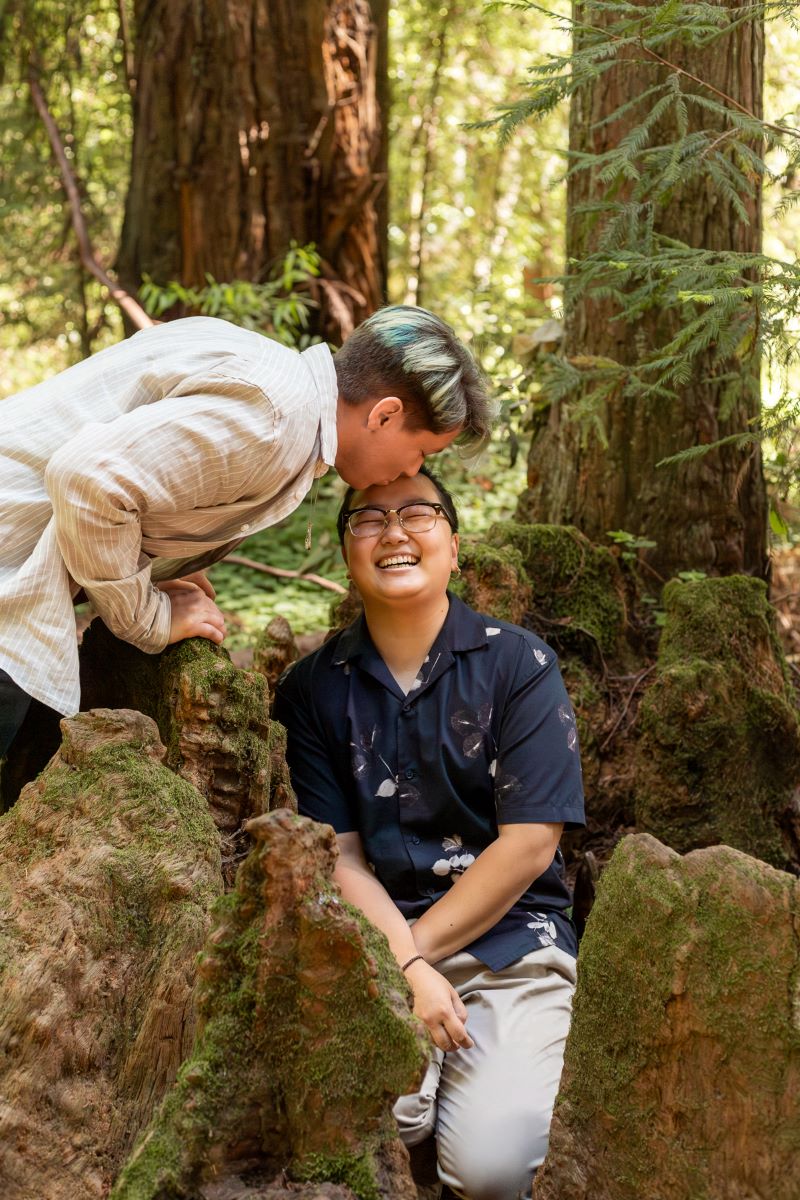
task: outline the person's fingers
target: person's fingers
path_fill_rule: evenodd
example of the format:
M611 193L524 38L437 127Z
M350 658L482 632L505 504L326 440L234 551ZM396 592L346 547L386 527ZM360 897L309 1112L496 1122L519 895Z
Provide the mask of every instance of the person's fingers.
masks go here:
M168 594L173 594L180 592L202 591L197 584L188 579L177 579L175 580L163 581L156 585L158 589Z
M176 588L171 586L167 592L170 601L172 620L171 619L170 643L196 636L204 637L218 644L222 642L226 632L225 619L223 614L213 601L196 585L185 581L174 581L181 585Z
M217 644L221 644L224 639L225 634L225 630L211 624L205 623L200 625L196 632L191 636L200 636Z
M455 1011L445 1017L442 1023L444 1029L453 1045L451 1048L470 1048L474 1044L471 1038L467 1032L463 1021L456 1016Z
M225 626L225 618L221 611L213 604L198 610L198 618L214 625L221 629Z
M430 1029L431 1036L436 1046L441 1050L445 1052L451 1052L458 1048L452 1040L444 1025L439 1025Z
M456 1015L461 1022L466 1022L468 1014L466 1007L457 992L453 988L452 996L453 1008Z
M209 598L213 600L217 593L204 571L199 571L186 577L182 582L190 582L200 588Z
M460 1049L469 1049L475 1044L470 1037L464 1032L462 1041L456 1040L446 1025L443 1023L430 1029L431 1035L437 1047L445 1052L454 1052Z

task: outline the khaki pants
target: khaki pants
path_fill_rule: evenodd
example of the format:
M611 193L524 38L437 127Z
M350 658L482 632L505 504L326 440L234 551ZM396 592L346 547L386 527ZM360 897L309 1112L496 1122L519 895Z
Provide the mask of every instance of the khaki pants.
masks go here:
M419 1093L401 1097L393 1110L405 1145L415 1146L436 1132L439 1178L457 1195L468 1200L515 1200L520 1196L529 1196L533 1174L546 1155L552 1111L558 1088L576 978L575 960L554 946L528 954L497 974L487 969L471 955L462 951L436 964L460 996L468 1011L467 1029L476 1045L446 1054L435 1048Z

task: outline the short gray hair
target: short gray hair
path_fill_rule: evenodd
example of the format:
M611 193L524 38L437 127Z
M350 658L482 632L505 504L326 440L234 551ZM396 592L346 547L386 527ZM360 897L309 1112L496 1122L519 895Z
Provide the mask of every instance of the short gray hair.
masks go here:
M446 323L426 309L396 304L377 310L355 330L334 357L339 389L345 403L355 405L387 395L399 395L406 407L411 428L422 428L437 434L461 430L454 443L468 454L477 453L488 441L495 412L483 375L468 350Z

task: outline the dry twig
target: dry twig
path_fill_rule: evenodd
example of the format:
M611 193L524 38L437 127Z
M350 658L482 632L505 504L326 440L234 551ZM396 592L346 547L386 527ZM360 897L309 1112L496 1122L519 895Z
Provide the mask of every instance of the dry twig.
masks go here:
M256 571L280 578L292 578L310 582L338 594L347 594L347 588L335 581L326 579L316 574L310 573L304 573L294 570L279 568L260 563L247 557L235 554L229 554L222 561L244 566Z

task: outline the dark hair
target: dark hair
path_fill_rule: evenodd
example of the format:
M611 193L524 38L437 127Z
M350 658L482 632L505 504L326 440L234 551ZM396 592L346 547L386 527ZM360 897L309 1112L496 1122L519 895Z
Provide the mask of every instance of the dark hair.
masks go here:
M355 405L389 395L398 395L408 412L407 423L411 430L423 429L438 434L460 430L454 444L468 455L476 454L488 441L495 412L483 376L468 350L445 322L425 309L402 305L381 308L364 321L350 336L334 358L339 393L346 404Z
M437 476L427 466L422 466L418 473L431 481L438 495L444 514L450 525L453 532L458 532L459 526L458 515L452 495ZM348 487L337 515L337 528L340 544L343 544L347 521L347 515L353 498L360 489Z

